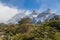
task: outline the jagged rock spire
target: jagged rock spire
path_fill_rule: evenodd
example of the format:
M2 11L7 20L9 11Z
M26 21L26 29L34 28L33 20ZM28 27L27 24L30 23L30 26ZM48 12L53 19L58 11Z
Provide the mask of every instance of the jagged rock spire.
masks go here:
M51 9L47 9L45 12L49 14L51 13Z
M37 13L34 9L32 13L33 15L37 15Z
M51 9L47 9L47 12L50 13L51 11Z

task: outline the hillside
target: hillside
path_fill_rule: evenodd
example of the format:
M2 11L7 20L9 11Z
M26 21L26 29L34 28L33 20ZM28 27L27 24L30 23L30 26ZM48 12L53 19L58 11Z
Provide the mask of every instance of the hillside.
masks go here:
M30 23L30 19L28 18L23 18L25 19L20 19L22 20L17 23L19 24L0 24L0 40L60 40L60 20L51 20L48 22L46 22L42 24L32 24Z

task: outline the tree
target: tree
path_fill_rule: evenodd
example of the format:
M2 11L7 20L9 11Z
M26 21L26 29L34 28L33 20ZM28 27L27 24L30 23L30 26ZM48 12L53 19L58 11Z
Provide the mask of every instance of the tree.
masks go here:
M18 24L23 24L30 23L30 18L26 17L28 18L24 18L19 21Z
M50 23L49 21L47 25L57 29L58 30L60 30L60 20L51 20Z

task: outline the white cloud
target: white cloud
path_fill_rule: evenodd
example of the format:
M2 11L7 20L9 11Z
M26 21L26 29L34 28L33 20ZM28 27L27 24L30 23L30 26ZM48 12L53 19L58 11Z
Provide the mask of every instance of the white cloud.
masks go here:
M33 11L27 10L25 14L24 12L25 15L29 16L32 12Z
M0 3L0 22L4 22L8 20L12 17L17 13L20 12L18 9L9 7L4 5L5 4Z
M17 13L21 13L22 15L22 13L26 15L28 15L32 12L29 10L18 10L17 8L13 7L6 6L2 3L0 3L0 24L2 22L6 22L7 21L17 14ZM24 12L26 13L23 13Z

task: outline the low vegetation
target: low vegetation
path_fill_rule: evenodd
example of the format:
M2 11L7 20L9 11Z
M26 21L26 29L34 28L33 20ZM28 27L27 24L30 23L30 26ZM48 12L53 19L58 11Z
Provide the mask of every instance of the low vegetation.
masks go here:
M22 19L22 20L17 23L19 24L0 24L0 39L3 40L60 40L60 20L52 20L41 25L39 24L32 24L30 23L30 19L28 18L24 18L26 19Z

